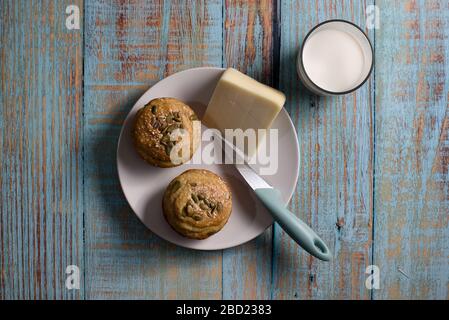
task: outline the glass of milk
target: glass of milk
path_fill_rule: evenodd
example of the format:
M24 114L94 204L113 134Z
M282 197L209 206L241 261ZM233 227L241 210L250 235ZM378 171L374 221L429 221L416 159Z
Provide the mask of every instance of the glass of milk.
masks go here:
M297 59L297 68L300 79L307 88L313 92L320 95L326 96L347 94L357 89L365 83L370 76L373 66L373 49L370 41L363 31L357 26L349 21L341 20L328 20L316 26L306 35Z

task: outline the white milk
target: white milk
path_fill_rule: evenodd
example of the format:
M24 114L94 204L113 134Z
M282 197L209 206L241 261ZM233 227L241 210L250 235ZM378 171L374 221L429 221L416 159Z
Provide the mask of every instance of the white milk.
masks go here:
M366 68L364 53L358 41L351 35L347 32L333 29L325 29L313 33L307 40L304 46L303 53L303 61L304 69L310 79L318 86L325 90L333 92L341 92L350 90L358 86L363 79L361 79Z

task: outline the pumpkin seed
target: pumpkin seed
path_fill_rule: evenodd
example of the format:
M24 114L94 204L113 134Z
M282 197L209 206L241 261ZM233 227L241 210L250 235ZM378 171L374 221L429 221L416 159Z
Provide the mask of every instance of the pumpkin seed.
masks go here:
M191 121L198 120L198 118L196 114L192 114L192 116L191 114L189 118Z
M170 136L166 134L167 135L164 135L161 139L161 143L167 145L170 141Z
M175 112L173 115L173 117L174 121L179 122L181 122L181 118L179 112Z
M200 200L204 200L205 198L206 197L202 194L199 194L198 197Z
M190 217L194 212L194 208L193 207L189 205L188 207L187 205L187 212Z
M199 221L203 219L202 218L200 215L194 215L193 218L195 221Z
M192 198L195 203L198 203L199 201L199 200L196 194L192 194Z
M179 127L178 126L177 124L172 124L168 126L166 130L167 132L171 132Z
M220 212L223 210L223 205L220 201L217 205L217 211Z
M202 210L209 210L209 206L208 206L204 203L200 203L199 206Z
M181 186L181 182L178 180L177 180L173 183L172 188L172 192L176 192Z
M165 144L165 152L167 155L171 155L170 154L172 148L173 147L167 144L166 146Z
M151 109L151 112L154 114L156 114L157 110L157 106L155 105L153 105Z

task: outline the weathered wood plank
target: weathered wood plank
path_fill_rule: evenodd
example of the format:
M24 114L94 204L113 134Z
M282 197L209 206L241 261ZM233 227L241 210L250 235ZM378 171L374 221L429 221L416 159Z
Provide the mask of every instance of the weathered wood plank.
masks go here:
M371 222L374 218L374 263L381 269L381 291L374 291L374 298L449 299L449 182L449 87L447 73L449 43L447 39L449 8L446 1L376 1L381 13L381 27L376 32L376 105L373 113L373 80L357 93L343 98L317 98L308 94L299 84L294 67L297 49L308 29L326 18L347 18L364 27L365 8L374 1L281 1L281 46L280 87L288 96L287 107L298 129L302 153L302 164L298 189L291 206L327 240L337 258L329 265L308 257L276 226L273 249L270 231L247 245L221 252L197 252L174 247L157 238L134 217L120 191L115 168L115 148L122 121L134 102L152 83L176 71L199 65L233 66L268 84L273 84L275 79L273 29L274 1L247 2L221 1L203 3L126 1L114 4L109 1L88 2L86 10L85 115L82 106L82 31L65 29L65 7L70 4L83 5L80 1L2 1L0 15L0 131L0 182L2 189L0 197L0 299L83 298L85 289L87 298L221 298L299 298L370 298L370 293L364 286L366 265L371 264ZM69 291L64 288L65 266L76 263L86 275L82 290ZM83 210L86 214L86 267L83 261ZM373 160L375 170L373 207ZM86 186L83 204L83 176ZM271 249L274 257L271 274Z
M116 172L116 160L115 155L118 135L125 116L137 99L148 87L169 74L191 67L222 64L222 5L220 1L197 2L173 1L157 2L137 1L123 1L115 3L100 1L88 1L86 6L85 61L85 156L86 260L86 298L178 298L207 299L220 298L222 294L222 252L200 252L178 248L158 238L144 227L133 214L122 194Z
M331 18L347 19L365 28L365 8L374 1L281 1L280 60L280 87L287 95L286 106L297 128L301 153L301 163L298 187L290 206L292 210L313 227L316 232L321 235L334 254L334 260L328 263L319 261L311 257L302 250L276 225L274 234L273 263L273 298L280 299L323 299L370 299L370 293L365 287L365 268L371 261L372 209L373 112L372 80L355 93L343 97L321 98L311 95L301 86L295 69L298 50L307 31L318 23ZM370 32L371 40L374 33Z
M380 9L380 29L376 31L376 131L374 245L374 263L380 267L381 289L374 292L374 299L449 299L449 110L449 2L434 0L429 1L376 1Z
M274 75L274 67L273 54L276 49L273 45L273 20L275 12L275 1L264 0L262 1L225 1L224 22L224 67L233 67L268 85L273 85ZM223 251L223 299L269 299L271 295L271 270L272 228L270 228L255 240L241 246Z
M83 245L82 160L81 156L82 134L82 30L66 30L66 7L70 4L76 4L82 11L82 1L1 1L0 6L0 106L0 148L1 152L0 173L1 192L0 197L0 299L64 299L83 298L83 290L70 290L65 289L66 269L68 265L75 264L83 271Z

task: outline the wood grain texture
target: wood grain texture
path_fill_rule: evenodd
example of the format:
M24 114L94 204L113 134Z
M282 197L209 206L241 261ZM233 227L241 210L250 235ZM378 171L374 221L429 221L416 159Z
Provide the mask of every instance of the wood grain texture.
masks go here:
M444 0L320 0L200 1L89 0L83 5L83 0L3 0L0 6L0 299L97 299L102 298L159 299L266 299L386 299L449 299L449 4ZM290 208L313 227L329 245L335 258L328 264L307 256L277 225L253 241L239 247L217 252L200 252L179 248L160 239L145 228L132 212L122 194L117 176L115 152L122 123L133 104L149 87L169 74L196 66L232 66L263 82L280 88L287 96L286 107L298 131L301 151L300 177ZM348 19L365 28L365 8L375 2L380 10L380 29L367 32L375 44L376 68L371 80L355 93L343 97L321 98L310 95L299 82L295 68L297 51L307 31L316 24L330 18ZM66 30L66 6L79 5L84 23L81 30ZM81 290L67 290L65 268L71 264L79 265L82 275ZM371 264L380 266L380 290L370 291L365 288L365 267Z
M381 289L373 293L375 299L449 299L449 108L449 2L433 0L429 1L377 1L380 11L380 29L376 31L376 129L374 257L374 263L379 266L381 273Z
M225 1L224 6L224 67L233 67L268 85L273 85L275 75L273 54L275 50L273 40L273 21L275 13L275 1L265 0L261 1ZM269 299L271 295L271 270L272 228L269 228L255 240L235 248L224 250L223 255L223 299Z
M318 23L328 19L337 18L350 20L365 28L365 8L374 1L300 1L281 1L280 14L280 88L287 96L286 106L298 131L301 156L300 174L296 193L290 207L319 234L328 245L334 256L333 260L329 263L318 261L307 254L294 243L278 226L275 226L273 256L273 286L272 297L276 299L369 299L371 294L365 287L365 267L371 263L372 209L373 113L372 80L355 93L341 97L321 98L309 94L301 85L296 72L296 58L299 47L308 30Z
M163 241L147 230L130 209L122 194L116 172L116 153L117 141L124 118L134 103L150 85L172 73L193 67L222 64L222 2L172 1L159 2L137 1L119 1L114 3L99 0L87 2L85 16L85 160L86 260L86 298L174 299L216 299L222 297L222 252L201 252L180 248Z
M83 298L83 290L70 290L65 289L66 267L72 264L78 265L83 271L83 246L82 159L81 155L82 137L81 129L82 117L82 32L78 30L67 30L65 25L67 4L77 4L82 11L82 1L0 1L0 71L1 77L0 108L0 182L1 186L0 203L0 299L73 299Z

